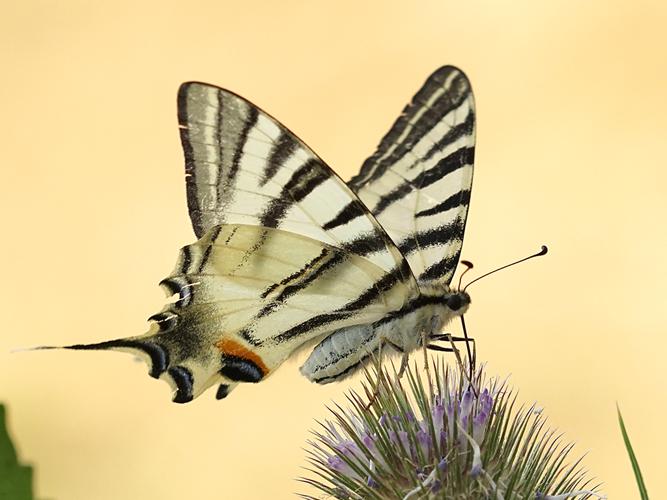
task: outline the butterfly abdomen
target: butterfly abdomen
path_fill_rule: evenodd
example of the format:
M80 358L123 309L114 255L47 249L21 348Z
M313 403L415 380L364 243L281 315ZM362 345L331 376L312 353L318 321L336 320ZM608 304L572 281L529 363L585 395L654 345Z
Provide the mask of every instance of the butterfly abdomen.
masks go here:
M301 373L313 382L324 383L338 381L355 372L365 363L372 360L373 354L377 354L381 344L382 352L409 353L421 345L422 334L430 335L438 331L449 318L449 313L442 296L429 296L423 295L408 303L405 307L381 320L371 324L361 325L340 329L334 332L317 345L309 357L301 368Z

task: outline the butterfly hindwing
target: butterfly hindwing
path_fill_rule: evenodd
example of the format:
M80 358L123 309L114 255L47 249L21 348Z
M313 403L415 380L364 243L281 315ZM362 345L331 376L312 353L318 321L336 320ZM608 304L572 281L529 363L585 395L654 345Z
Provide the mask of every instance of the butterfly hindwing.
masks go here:
M260 382L269 375L302 344L338 328L374 322L401 308L414 293L412 284L403 280L398 272L388 273L366 258L293 232L242 224L223 224L214 227L196 242L183 248L173 272L160 283L176 299L152 317L153 325L146 335L89 345L67 346L76 349L112 349L129 351L142 355L149 365L151 376L166 380L175 390L174 402L188 402L214 384L219 383L218 397L223 397L240 382Z
M433 73L407 106L380 143L376 151L363 164L359 174L350 180L348 184L371 211L405 257L420 285L448 284L453 276L462 245L472 181L475 140L475 107L470 83L462 70L446 65Z

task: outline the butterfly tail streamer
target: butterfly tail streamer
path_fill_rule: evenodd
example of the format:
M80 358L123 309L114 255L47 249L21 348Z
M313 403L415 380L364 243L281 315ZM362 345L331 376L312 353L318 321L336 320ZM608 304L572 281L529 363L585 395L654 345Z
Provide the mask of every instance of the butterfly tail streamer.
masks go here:
M216 368L211 370L207 365L200 364L201 355L191 356L170 348L177 340L166 338L165 334L160 332L158 325L153 325L146 335L122 338L87 344L75 344L60 346L42 346L26 349L30 351L59 349L89 351L104 351L108 350L129 353L139 357L147 364L149 369L148 373L152 378L164 380L168 383L174 392L172 400L177 403L186 403L191 401L221 378ZM236 384L221 384L216 396L219 399L225 398Z

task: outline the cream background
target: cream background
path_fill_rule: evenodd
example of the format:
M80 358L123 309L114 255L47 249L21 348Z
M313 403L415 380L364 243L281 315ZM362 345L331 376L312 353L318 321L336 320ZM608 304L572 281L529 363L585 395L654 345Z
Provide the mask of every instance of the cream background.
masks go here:
M324 405L357 381L323 388L308 384L291 362L265 383L236 390L228 400L217 403L210 392L188 406L172 405L166 384L155 382L129 356L106 353L47 352L8 354L11 348L49 343L91 342L145 331L145 319L164 304L156 283L171 271L179 247L193 240L185 205L182 158L176 123L175 93L180 82L194 79L226 86L258 103L293 129L345 178L353 174L430 72L443 64L456 64L469 74L477 97L478 141L475 184L463 255L481 272L549 244L550 255L475 285L468 324L492 373L511 376L523 402L538 400L554 425L576 442L590 472L605 482L610 499L638 498L616 421L615 402L620 402L653 499L667 488L664 472L666 307L667 123L666 3L634 1L231 2L161 2L4 1L0 18L0 138L2 178L0 200L3 227L0 350L0 400L6 402L22 459L36 465L36 490L41 499L287 499L305 488L294 481L305 462L302 447L315 418L326 415Z

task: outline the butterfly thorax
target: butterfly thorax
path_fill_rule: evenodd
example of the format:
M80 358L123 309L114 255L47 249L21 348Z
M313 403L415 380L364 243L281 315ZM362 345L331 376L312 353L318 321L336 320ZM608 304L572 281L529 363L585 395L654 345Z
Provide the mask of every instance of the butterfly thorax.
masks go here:
M465 291L452 289L446 285L431 284L420 286L420 295L409 303L394 315L394 328L396 332L393 338L397 346L401 348L401 352L410 352L423 344L423 340L443 332L443 328L453 319L465 313L471 302L470 297Z

